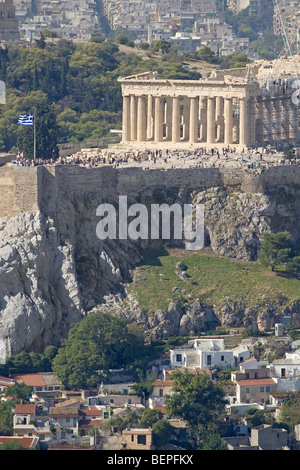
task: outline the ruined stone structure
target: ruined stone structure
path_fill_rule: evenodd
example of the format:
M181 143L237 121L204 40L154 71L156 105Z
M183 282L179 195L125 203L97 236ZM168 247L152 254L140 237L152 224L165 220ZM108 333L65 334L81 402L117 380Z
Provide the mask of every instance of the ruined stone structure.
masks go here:
M178 80L158 79L156 73L148 72L121 79L123 98L123 118L122 143L139 148L145 147L152 148L165 146L165 148L178 148L190 146L223 147L230 145L240 148L284 144L299 143L299 107L293 86L295 79L289 74L280 78L261 79L256 77L259 69L255 67L230 71L215 71L210 78L195 80Z
M16 18L15 7L12 0L0 0L0 41L17 41L20 39L18 19Z
M61 197L62 191L71 194L84 194L93 191L98 191L104 201L111 197L115 199L120 195L136 195L143 189L166 188L181 188L189 190L205 190L210 188L219 187L245 192L251 194L261 193L284 184L299 188L300 184L300 167L296 165L272 167L266 170L259 172L237 168L207 168L171 169L164 171L158 169L147 171L140 168L126 168L118 170L108 167L88 169L83 167L58 165L54 166L20 167L10 164L0 168L0 191L2 196L0 200L0 217L12 217L25 212L48 212L48 207Z

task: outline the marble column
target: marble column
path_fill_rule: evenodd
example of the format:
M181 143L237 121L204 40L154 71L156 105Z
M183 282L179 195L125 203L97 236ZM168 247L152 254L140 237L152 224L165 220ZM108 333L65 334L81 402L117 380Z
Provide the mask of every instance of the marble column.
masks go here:
M167 109L166 110L166 140L171 142L172 138L172 97L167 97L166 102Z
M200 141L202 142L206 142L207 140L207 98L201 95L200 100L199 110L200 126Z
M216 101L216 113L217 133L217 142L223 142L224 140L224 100L222 96L217 96Z
M144 96L138 96L137 111L137 141L140 142L146 141L147 128L146 123L146 97Z
M283 99L282 102L283 113L282 128L282 140L287 141L289 141L290 137L290 133L289 114L290 100L289 98L287 99Z
M190 98L187 96L184 97L183 112L183 138L186 142L187 141L189 140L190 120Z
M290 137L293 141L297 141L298 139L298 105L293 103L291 100L290 109Z
M224 127L225 125L224 134L224 141L225 145L229 145L233 143L233 115L232 98L225 98L224 105Z
M163 98L161 97L155 97L155 106L154 135L154 141L157 142L162 142L163 138Z
M130 140L130 97L128 94L127 96L123 96L123 108L122 129L122 142L126 142Z
M152 95L148 95L148 99L147 116L147 137L149 140L153 138L153 131L154 117L153 119L154 113L153 99Z
M278 142L279 141L281 140L281 101L277 99L274 99L273 102L274 123L274 140Z
M245 146L247 146L248 142L248 133L247 112L247 103L246 98L243 98L239 100L240 105L239 116L240 114L239 125L239 144Z
M172 142L175 143L180 141L180 102L178 97L174 97L173 99L172 118Z
M264 102L260 96L257 101L257 110L256 129L256 138L258 143L262 145L263 145L264 141Z
M207 108L207 143L210 144L215 143L215 98L213 97L208 97Z
M216 114L217 134L217 142L223 142L224 138L224 102L223 97L219 96L216 99Z
M198 99L194 97L190 98L190 105L189 126L189 139L190 143L196 143L198 140L198 112L199 106Z
M273 142L274 139L273 134L273 121L272 106L270 100L266 99L264 103L265 103L266 114L266 118L267 132L266 141L269 143Z
M136 141L137 137L137 101L136 96L132 95L131 94L130 101L130 123L131 139L129 140Z

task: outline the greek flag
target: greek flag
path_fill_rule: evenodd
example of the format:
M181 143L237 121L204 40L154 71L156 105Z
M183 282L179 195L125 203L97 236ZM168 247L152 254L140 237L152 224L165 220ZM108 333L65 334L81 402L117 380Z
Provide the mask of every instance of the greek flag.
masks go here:
M18 124L21 125L29 126L33 126L33 114L21 114L19 117Z

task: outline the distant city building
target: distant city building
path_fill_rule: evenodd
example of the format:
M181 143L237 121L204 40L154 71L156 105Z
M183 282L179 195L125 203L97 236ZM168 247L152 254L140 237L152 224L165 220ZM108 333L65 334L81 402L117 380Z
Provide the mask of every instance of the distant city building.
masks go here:
M12 0L0 0L0 41L18 41L20 38L19 27L19 23L16 17L16 13L14 4Z

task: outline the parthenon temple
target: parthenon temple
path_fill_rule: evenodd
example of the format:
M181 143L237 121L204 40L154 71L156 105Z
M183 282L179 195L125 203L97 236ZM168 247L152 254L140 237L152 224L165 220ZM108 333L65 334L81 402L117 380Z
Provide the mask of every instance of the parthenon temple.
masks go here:
M266 62L252 65L246 68L227 70L215 70L209 77L196 80L180 80L160 79L155 72L148 72L119 79L122 85L123 105L122 143L139 148L183 148L188 146L225 147L233 145L238 148L276 146L280 144L299 144L299 108L297 76L289 62L280 67L279 73L274 70L274 64Z

